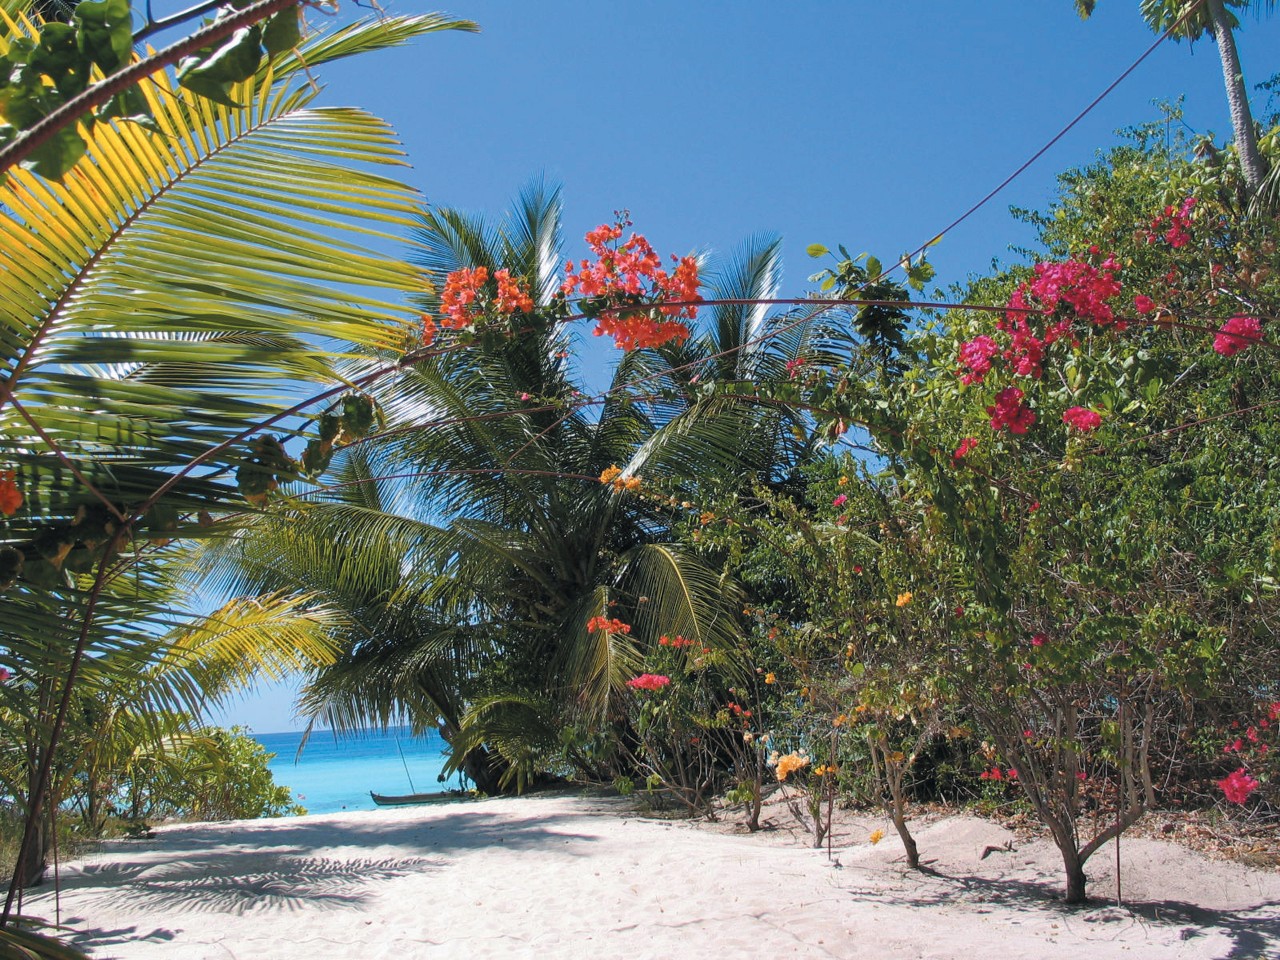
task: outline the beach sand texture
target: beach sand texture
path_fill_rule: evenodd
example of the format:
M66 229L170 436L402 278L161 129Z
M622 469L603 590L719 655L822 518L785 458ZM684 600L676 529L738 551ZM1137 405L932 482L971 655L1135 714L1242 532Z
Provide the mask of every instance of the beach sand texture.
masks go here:
M1018 843L1000 826L971 817L947 817L917 827L920 850L938 876L905 871L892 827L877 846L866 839L881 821L845 818L835 840L835 863L787 828L749 836L718 826L640 818L627 801L562 795L164 828L151 840L115 842L62 870L61 917L95 958L135 960L354 960L358 958L657 958L854 957L868 959L997 957L1006 960L1280 957L1280 875L1213 860L1166 841L1132 839L1123 844L1124 909L1099 903L1071 911L1056 902L1062 868L1052 847L1041 841ZM1090 862L1091 893L1103 898L1114 893L1110 848ZM26 912L54 919L54 896L50 887L26 900Z

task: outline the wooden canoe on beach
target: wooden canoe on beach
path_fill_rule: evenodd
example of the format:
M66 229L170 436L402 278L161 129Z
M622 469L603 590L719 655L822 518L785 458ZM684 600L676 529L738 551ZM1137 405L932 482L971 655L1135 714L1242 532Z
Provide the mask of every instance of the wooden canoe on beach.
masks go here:
M442 791L404 795L382 795L369 791L374 803L379 806L395 806L420 804L462 799L467 795L453 791Z

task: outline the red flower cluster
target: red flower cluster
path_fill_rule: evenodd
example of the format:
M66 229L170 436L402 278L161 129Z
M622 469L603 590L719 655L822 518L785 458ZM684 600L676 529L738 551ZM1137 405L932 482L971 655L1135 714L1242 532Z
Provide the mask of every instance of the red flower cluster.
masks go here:
M0 474L0 512L7 516L12 516L23 504L24 498L15 481L15 472L11 470L2 470Z
M484 317L487 288L491 277L486 267L463 268L449 273L441 297L441 326L448 329L467 329ZM492 299L492 305L498 314L512 314L532 311L535 306L523 280L512 277L508 269L500 269L493 272L493 280L496 285L496 295ZM436 326L432 318L423 315L424 341L429 344L434 336Z
M1063 413L1062 420L1069 427L1080 432L1091 432L1099 428L1101 424L1101 416L1096 412L1084 407L1076 406L1068 409Z
M1251 793L1258 788L1259 782L1248 774L1245 767L1241 767L1217 782L1229 802L1237 804L1244 804Z
M601 616L595 616L588 621L587 628L589 632L593 632L602 631L606 633L618 633L629 634L631 630L631 626L615 618L612 619Z
M740 718L745 719L750 719L753 715L752 711L744 708L736 702L728 702L727 707L731 713Z
M681 649L693 646L694 641L678 635L674 638L664 635L659 638L659 644L663 646L669 646L675 649Z
M1178 208L1171 205L1165 207L1162 215L1152 219L1146 237L1148 244L1153 244L1162 239L1174 248L1181 248L1190 242L1190 230L1193 209L1197 202L1195 196L1187 196Z
M955 451L952 456L953 464L957 464L978 446L978 442L977 438L971 437L965 437L962 441L960 445Z
M637 690L643 690L653 692L660 691L671 683L669 676L645 673L629 680L626 685L630 688Z
M1260 322L1256 317L1237 315L1229 319L1219 330L1213 342L1213 349L1223 356L1231 357L1247 349L1263 338Z
M997 395L995 405L985 407L991 418L990 424L993 430L999 430L1007 427L1011 434L1025 434L1037 418L1025 401L1023 392L1015 387L1006 387Z
M674 270L670 273L663 269L661 259L643 236L633 233L629 239L619 244L624 228L631 225L629 220L621 219L616 224L603 225L587 233L585 239L596 260L569 261L565 266L566 278L560 290L567 296L576 294L584 298L611 300L613 307L601 313L594 334L613 336L617 347L628 350L659 346L672 341L681 342L689 336L689 329L678 318L696 318L696 302L700 300L697 260L691 256L680 258L673 255Z
M1018 777L1018 773L1016 768L1008 768L1007 772L1002 772L998 766L993 766L979 775L979 779L985 780L1000 781L1006 780L1011 781L1016 781Z

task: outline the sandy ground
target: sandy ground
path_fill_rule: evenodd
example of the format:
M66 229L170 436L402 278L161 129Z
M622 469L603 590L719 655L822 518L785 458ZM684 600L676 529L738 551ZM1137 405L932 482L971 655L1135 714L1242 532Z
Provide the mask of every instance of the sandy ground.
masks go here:
M1040 841L1019 843L1002 827L971 817L949 817L917 825L918 846L935 875L905 871L892 828L871 819L845 819L835 838L834 860L806 846L779 807L771 812L780 829L753 835L736 835L729 824L711 826L641 818L626 801L563 795L165 828L151 840L114 842L86 860L63 867L61 919L94 957L133 960L359 960L468 957L619 958L857 957L872 960L998 957L1004 959L1280 958L1280 873L1254 871L1157 840L1123 841L1123 909L1100 900L1114 894L1114 849L1105 849L1090 863L1094 904L1071 910L1057 902L1061 866L1052 847ZM27 898L26 912L54 919L52 890ZM872 846L867 835L884 826L889 836Z

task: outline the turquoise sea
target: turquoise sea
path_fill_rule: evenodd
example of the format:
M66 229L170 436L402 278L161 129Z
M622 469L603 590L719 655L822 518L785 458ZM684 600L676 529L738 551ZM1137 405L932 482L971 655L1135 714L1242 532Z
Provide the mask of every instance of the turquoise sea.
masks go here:
M333 732L322 730L313 732L299 756L298 748L303 736L300 732L252 734L274 756L269 765L276 783L287 786L301 805L310 813L327 813L349 810L375 809L369 791L388 795L429 792L462 786L456 775L446 784L438 780L443 766L445 744L436 732L414 738L407 728L391 728L386 731L369 731L335 738Z

